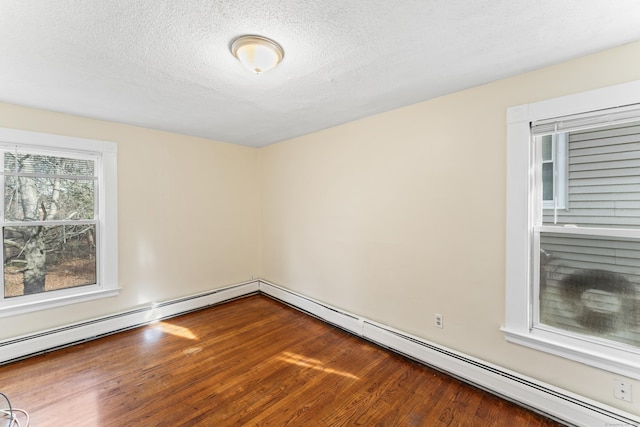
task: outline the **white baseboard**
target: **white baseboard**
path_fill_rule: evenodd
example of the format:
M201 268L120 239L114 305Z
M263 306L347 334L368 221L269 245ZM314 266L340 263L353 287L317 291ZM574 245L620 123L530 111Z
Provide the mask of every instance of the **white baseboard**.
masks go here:
M344 311L288 290L264 280L260 280L260 292L310 314L356 335L442 371L471 384L536 411L564 423L587 427L640 426L640 417L544 383L461 353Z
M167 318L254 293L259 292L259 284L258 280L234 285L199 294L146 306L136 309L44 331L6 340L0 342L0 364L32 355L122 331Z

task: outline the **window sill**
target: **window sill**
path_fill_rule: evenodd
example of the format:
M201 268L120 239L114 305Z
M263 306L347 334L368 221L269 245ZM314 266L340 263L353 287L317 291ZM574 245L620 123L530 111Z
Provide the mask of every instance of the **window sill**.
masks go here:
M529 332L522 332L503 327L501 329L507 341L576 361L630 378L640 380L640 353L626 350L560 333L548 331L541 329L533 329Z
M47 295L50 298L36 301L14 302L12 301L10 305L0 306L0 318L18 315L51 308L98 299L117 296L121 290L117 289L97 290L74 294L53 296Z

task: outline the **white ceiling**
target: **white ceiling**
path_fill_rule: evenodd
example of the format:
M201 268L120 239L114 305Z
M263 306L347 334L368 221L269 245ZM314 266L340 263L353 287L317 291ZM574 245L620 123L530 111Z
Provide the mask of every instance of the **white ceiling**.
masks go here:
M180 133L251 146L261 146L492 81L640 39L640 0L631 0L263 0L0 0L0 101ZM229 41L241 34L256 34L273 38L285 48L285 58L278 68L258 76L248 73L229 52Z

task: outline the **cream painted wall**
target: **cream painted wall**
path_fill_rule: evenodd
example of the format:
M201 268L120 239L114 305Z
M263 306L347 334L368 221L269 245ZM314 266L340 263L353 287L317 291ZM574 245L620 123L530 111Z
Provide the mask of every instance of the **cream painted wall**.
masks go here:
M612 398L613 374L506 342L499 329L504 321L505 270L506 114L507 107L640 79L640 42L361 120L261 149L262 217L262 277L297 292L560 387L639 415L638 401L632 405ZM444 330L433 327L434 312L444 314ZM640 383L631 380L634 390L640 390Z
M119 124L87 119L0 103L0 127L113 141L118 145L119 284L121 291L119 296L60 308L0 319L0 339L7 338L117 312L150 303L193 294L249 280L253 274L259 278L259 151L255 149Z

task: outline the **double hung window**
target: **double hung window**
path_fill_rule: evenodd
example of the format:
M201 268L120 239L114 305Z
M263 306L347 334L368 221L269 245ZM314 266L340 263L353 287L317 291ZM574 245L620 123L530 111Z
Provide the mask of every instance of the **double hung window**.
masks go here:
M0 179L3 195L0 213L3 241L3 269L0 299L0 316L13 314L111 295L117 293L117 213L115 193L116 177L116 157L115 144L111 143L4 129L0 129L0 154L3 164Z
M508 111L507 298L505 332L508 340L563 356L635 378L640 378L640 97L640 82L513 108Z

